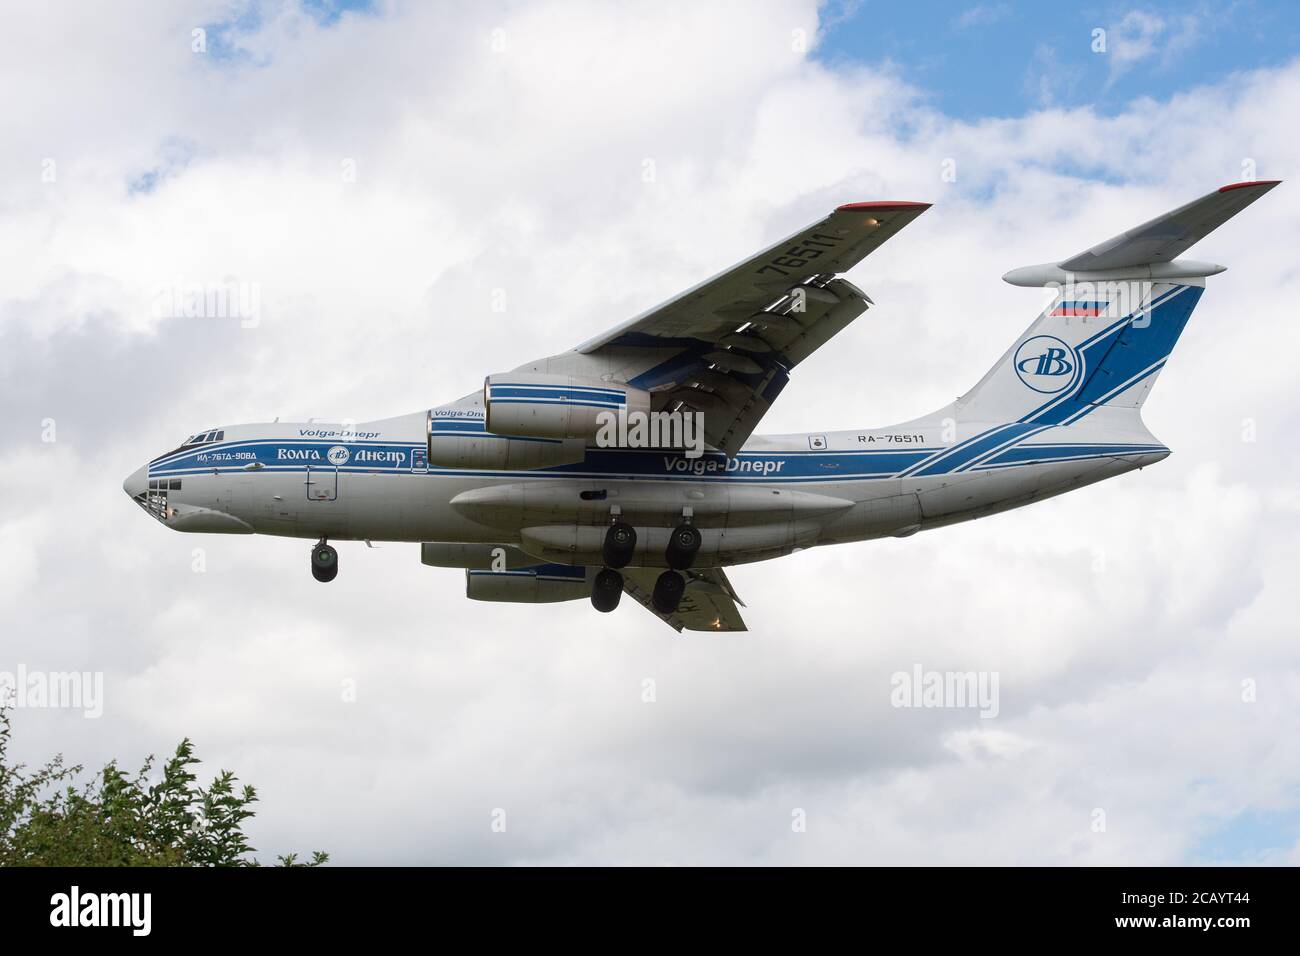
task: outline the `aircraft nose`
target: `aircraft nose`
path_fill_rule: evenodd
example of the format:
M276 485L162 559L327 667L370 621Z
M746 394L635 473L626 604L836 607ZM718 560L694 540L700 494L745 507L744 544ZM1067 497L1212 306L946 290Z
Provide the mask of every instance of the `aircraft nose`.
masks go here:
M140 467L125 479L123 483L123 490L133 499L145 493L148 489L148 465Z

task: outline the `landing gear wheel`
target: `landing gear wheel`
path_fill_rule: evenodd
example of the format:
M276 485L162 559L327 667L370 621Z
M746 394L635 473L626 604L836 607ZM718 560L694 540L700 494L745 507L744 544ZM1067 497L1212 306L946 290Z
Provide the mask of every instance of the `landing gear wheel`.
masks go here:
M636 545L637 537L635 529L624 521L616 521L608 528L602 547L602 554L605 564L612 569L624 568L632 559Z
M311 556L311 568L313 576L317 581L324 582L332 581L338 574L338 558L336 549L322 541L314 547Z
M623 589L623 576L616 570L609 568L603 568L595 575L591 597L591 601L596 610L606 613L615 609L619 604Z
M673 614L677 609L685 589L685 578L675 570L667 570L660 575L656 582L652 595L652 603L656 611L662 614Z
M698 529L686 522L673 529L665 554L666 562L671 569L684 570L688 569L702 545L702 536Z

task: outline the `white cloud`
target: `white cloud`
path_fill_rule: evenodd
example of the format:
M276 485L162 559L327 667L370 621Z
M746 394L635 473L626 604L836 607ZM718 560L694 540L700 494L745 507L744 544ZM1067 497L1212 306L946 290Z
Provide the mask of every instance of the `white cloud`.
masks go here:
M1264 178L1294 175L1296 131L1276 119L1300 108L1300 66L1263 71L1101 118L1085 108L967 124L944 117L886 71L824 68L791 48L792 30L817 31L815 3L719 5L405 5L324 28L290 11L245 38L253 66L190 54L189 31L225 6L18 12L0 39L1 172L0 386L11 465L0 478L7 654L34 667L106 670L105 716L92 727L57 713L21 713L20 749L93 763L167 749L189 734L212 765L234 767L262 793L254 840L265 852L324 847L344 862L1178 862L1242 807L1293 808L1300 754L1282 738L1300 680L1294 633L1296 427L1300 418L1289 362L1300 335L1291 319L1300 200L1288 183L1195 250L1232 267L1214 280L1148 406L1148 424L1176 453L1163 465L1020 512L914 537L811 552L734 571L752 634L678 638L634 605L602 618L583 603L539 608L467 604L460 574L421 567L412 545L343 548L341 576L327 588L310 580L305 542L166 534L121 496L121 476L199 426L272 417L379 418L460 396L492 371L568 347L687 286L844 201L870 198L935 200L937 206L851 275L879 304L797 374L763 431L886 424L938 407L972 384L1028 322L1039 300L996 279L1010 267L1069 254L1224 182L1251 158ZM917 663L941 670L998 670L1000 716L890 708L889 674ZM225 320L156 319L149 307L157 286L178 277L260 283L264 316L253 330ZM40 443L42 418L58 420L58 443ZM489 832L494 807L508 810L507 834ZM153 169L164 171L147 193L128 188ZM658 703L640 702L643 678L656 679ZM1242 703L1241 680L1258 681L1258 702ZM791 832L792 809L807 810L807 833ZM340 703L342 681L356 681L357 703ZM495 288L509 293L504 315L489 308ZM44 157L57 160L56 182L40 180ZM944 159L957 160L957 182L940 180ZM193 548L205 549L206 574L192 573Z
M1006 3L978 3L964 10L953 22L954 29L962 30L970 28L990 25L1007 19L1012 13L1010 5Z
M1190 12L1171 18L1138 9L1127 12L1108 33L1109 72L1108 85L1144 61L1158 58L1160 67L1167 66L1173 58L1192 48L1202 37L1203 13Z

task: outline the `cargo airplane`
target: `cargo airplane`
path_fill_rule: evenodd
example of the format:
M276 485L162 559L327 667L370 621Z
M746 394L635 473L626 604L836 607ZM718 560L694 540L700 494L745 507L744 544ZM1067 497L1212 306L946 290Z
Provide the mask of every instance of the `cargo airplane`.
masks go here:
M872 300L842 275L930 207L916 202L852 202L711 279L571 350L488 376L482 388L447 404L365 424L245 424L203 430L131 474L123 487L148 515L177 532L279 535L312 539L311 572L322 583L336 577L339 557L330 540L418 542L426 565L464 569L470 599L538 603L588 598L599 611L613 611L624 591L677 630L745 630L725 567L784 556L800 549L914 533L1015 508L1158 462L1170 454L1141 421L1141 408L1205 288L1205 279L1224 267L1177 257L1277 184L1269 181L1231 184L1062 261L1014 269L1003 278L1014 285L1056 289L1053 300L977 384L954 402L929 415L889 427L755 436L755 428L789 381L792 370L868 310ZM674 416L703 424L699 448L686 447L682 429L663 428L657 448L632 441L646 429L623 428L620 444L599 440L612 415L626 422Z

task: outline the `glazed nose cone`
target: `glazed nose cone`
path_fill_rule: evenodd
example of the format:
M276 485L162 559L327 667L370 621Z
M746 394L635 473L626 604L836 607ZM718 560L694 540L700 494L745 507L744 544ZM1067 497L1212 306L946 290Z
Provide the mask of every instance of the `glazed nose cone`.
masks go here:
M146 492L148 488L148 465L140 467L125 479L123 483L123 489L130 497L134 498Z

